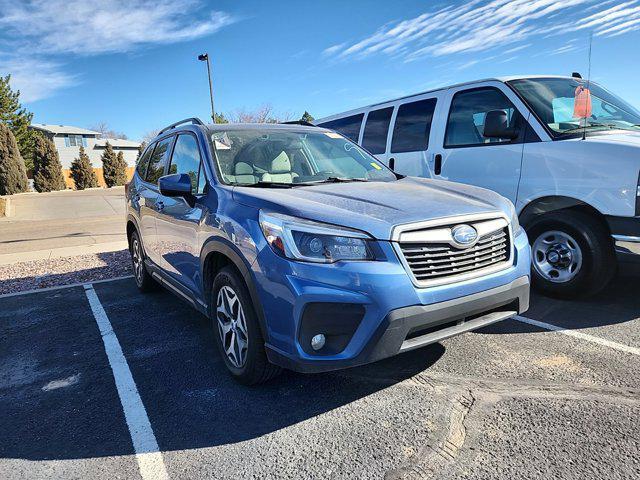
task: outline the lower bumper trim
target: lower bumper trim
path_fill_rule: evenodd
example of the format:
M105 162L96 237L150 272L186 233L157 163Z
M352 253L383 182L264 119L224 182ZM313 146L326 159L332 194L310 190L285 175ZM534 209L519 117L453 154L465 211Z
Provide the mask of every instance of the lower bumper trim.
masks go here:
M267 344L267 355L271 362L292 370L302 372L318 372L335 370L369 363L424 346L472 330L486 326L524 312L528 309L530 284L529 276L523 276L505 285L474 294L431 305L418 305L400 308L388 313L359 356L347 359L332 359L326 358L308 359L293 358Z

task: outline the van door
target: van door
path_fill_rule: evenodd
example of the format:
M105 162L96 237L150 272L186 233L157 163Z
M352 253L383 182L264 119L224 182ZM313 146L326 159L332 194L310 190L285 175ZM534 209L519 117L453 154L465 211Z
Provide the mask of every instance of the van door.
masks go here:
M159 199L163 204L163 208L157 218L157 239L158 249L161 253L160 265L166 273L180 285L197 294L197 286L200 285L199 248L200 228L206 215L205 207L197 201L204 194L206 183L206 175L203 170L202 158L196 136L190 133L181 133L176 140L168 170L168 174L188 174L191 179L192 193L196 198L195 204L191 205L183 197L169 197L160 195Z
M434 177L484 187L495 191L516 203L522 164L524 140L528 127L528 111L506 86L498 82L488 82L472 88L466 87L455 88L448 91L446 102L449 106L446 118L443 138L438 142L440 146L434 158ZM508 126L513 131L515 136L504 138L489 137L484 135L485 119L489 111L506 111Z
M433 144L433 140L438 124L434 120L438 115L440 109L442 92L416 96L399 103L393 119L393 127L389 137L387 158L389 167L403 175L427 177L432 177Z
M159 197L158 180L164 174L172 144L175 137L171 136L162 140L158 141L152 154L149 161L145 177L145 182L139 191L140 216L142 235L142 242L146 256L156 265L160 265L160 255L158 250L157 239L156 221L162 206Z

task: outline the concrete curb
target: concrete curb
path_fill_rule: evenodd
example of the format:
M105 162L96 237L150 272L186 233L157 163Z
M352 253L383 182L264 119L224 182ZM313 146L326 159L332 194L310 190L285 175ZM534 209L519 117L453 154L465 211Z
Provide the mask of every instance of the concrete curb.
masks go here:
M8 196L0 196L0 217L10 217L13 213L11 202L11 198Z
M128 244L126 240L121 241L100 243L88 245L84 245L65 247L43 250L22 252L7 254L0 254L0 265L6 265L24 262L65 257L71 257L90 254L105 253L118 251L128 249Z

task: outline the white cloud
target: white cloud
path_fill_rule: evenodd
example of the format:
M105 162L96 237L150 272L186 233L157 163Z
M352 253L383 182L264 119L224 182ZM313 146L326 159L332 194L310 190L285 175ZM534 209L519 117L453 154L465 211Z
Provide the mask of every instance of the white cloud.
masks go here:
M20 94L21 101L27 103L36 101L48 97L58 90L75 85L80 82L76 76L66 73L61 69L61 65L53 62L25 58L0 61L0 71L3 75L7 73L11 73L11 85L12 89L20 90Z
M205 12L201 0L140 0L136 1L116 0L104 0L100 2L88 2L81 0L35 0L19 2L12 0L0 0L0 28L23 39L25 47L53 53L73 53L84 55L129 51L143 45L171 43L190 40L214 33L221 28L234 22L235 18L224 12L215 11Z
M204 0L102 0L98 2L87 2L83 0L0 0L0 73L12 73L12 83L21 90L23 100L27 102L45 98L60 89L76 84L79 77L64 72L63 63L70 55L89 56L113 53L131 52L146 46L182 42L210 35L238 20L228 13L212 10Z
M588 28L595 29L596 35L613 35L639 28L634 21L640 14L639 0L633 0L612 6L612 1L599 2L595 0L473 0L462 5L451 6L426 12L413 18L387 23L368 36L352 43L341 44L331 52L339 59L361 59L381 54L398 56L407 63L425 58L476 52L483 53L499 47L507 47L540 36L559 35ZM506 49L503 53L509 54L527 48L531 43Z

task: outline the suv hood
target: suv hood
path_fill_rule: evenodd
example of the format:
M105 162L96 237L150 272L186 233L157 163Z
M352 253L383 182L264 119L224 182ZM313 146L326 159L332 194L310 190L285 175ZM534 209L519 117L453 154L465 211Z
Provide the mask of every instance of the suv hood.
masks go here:
M304 218L357 229L368 233L378 240L390 240L393 226L451 216L501 211L509 216L509 202L498 194L481 188L437 180L408 177L393 182L359 182L323 184L282 189L274 188L234 187L233 192L234 199L242 204L267 211L278 212Z

